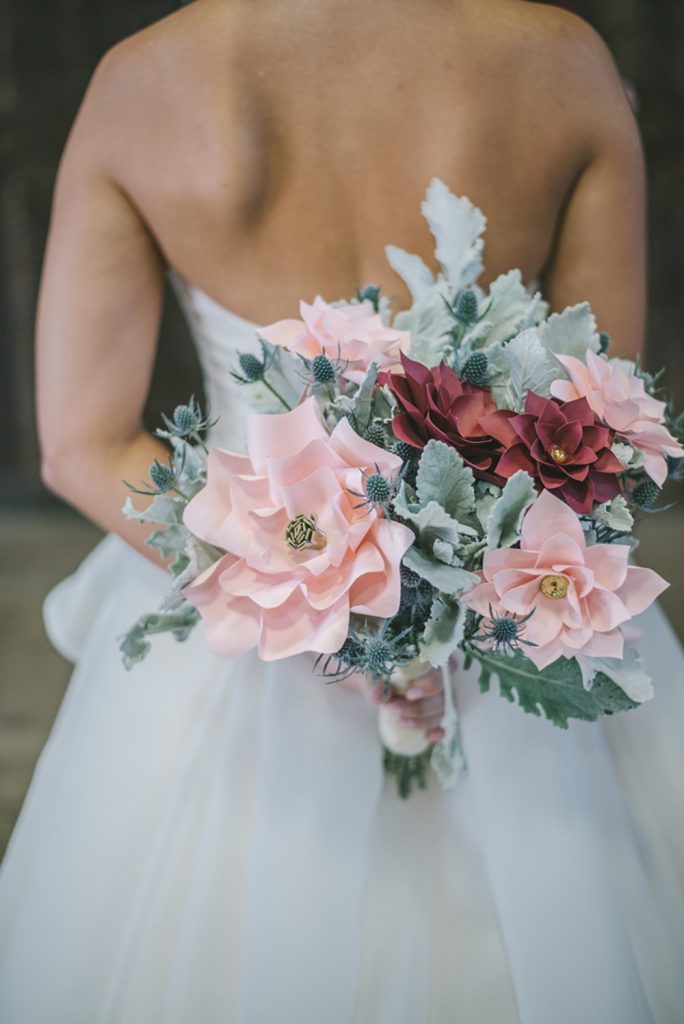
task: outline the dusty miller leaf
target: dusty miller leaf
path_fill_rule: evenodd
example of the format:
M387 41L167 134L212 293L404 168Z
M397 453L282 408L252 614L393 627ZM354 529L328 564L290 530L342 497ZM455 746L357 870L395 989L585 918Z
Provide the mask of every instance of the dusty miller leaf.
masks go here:
M585 689L591 689L595 682L597 674L600 673L607 677L623 691L629 699L639 704L652 699L654 695L654 690L651 677L644 671L640 663L637 652L630 648L625 651L623 659L605 659L576 656L581 670Z
M506 482L500 497L495 502L486 523L487 545L490 550L511 546L519 540L522 522L525 512L536 499L537 495L532 479L526 471L520 469Z
M483 692L489 691L492 676L498 677L501 695L513 703L517 694L519 706L525 711L539 717L543 713L550 722L563 729L567 728L570 719L594 721L603 716L635 708L639 705L629 698L625 692L603 673L598 673L589 692L584 688L581 669L575 660L561 658L540 672L531 661L518 652L512 656L497 656L491 652L472 650L472 656L480 664L480 687Z
M436 595L433 601L430 617L427 622L424 629L420 651L421 660L429 661L433 666L438 667L446 665L451 655L459 645L463 637L466 610L463 605Z
M619 532L630 532L634 525L634 519L629 509L626 499L622 495L618 495L610 501L600 505L593 510L592 515L597 522Z
M429 367L436 366L442 359L451 342L451 331L455 323L444 301L449 299L452 291L447 283L441 282L431 287L421 295L410 310L400 312L395 319L394 326L398 329L411 331L410 356Z
M454 597L459 596L480 582L480 577L457 566L447 565L413 546L407 551L403 559L404 565L411 569L442 593Z
M595 318L588 303L584 302L567 308L561 314L553 314L540 329L540 339L543 346L549 351L558 355L569 355L584 361L588 349L598 353L600 345Z
M416 480L417 495L421 506L431 501L438 502L451 517L460 521L467 521L475 507L474 474L455 450L441 441L430 440L424 449L420 459Z
M141 511L136 510L130 497L126 498L122 511L127 518L143 522L162 524L180 523L186 502L180 497L165 494L155 496L151 503Z
M419 256L410 254L401 248L393 245L386 245L385 252L389 263L392 268L405 282L411 293L414 302L419 300L434 282L434 275L430 269Z
M548 398L550 382L558 377L558 365L556 361L541 344L538 331L533 327L522 332L510 341L503 350L510 375L510 384L516 410L522 410L528 390L533 392Z
M499 276L492 284L488 296L480 303L480 312L487 325L486 333L480 332L478 347L484 347L508 340L521 330L534 324L536 313L540 306L540 294L530 295L524 287L520 270L515 269Z
M484 214L465 197L456 197L440 179L433 178L428 188L426 198L421 205L421 210L436 241L435 254L446 280L457 290L467 286L477 279L482 270L483 235L487 223Z
M125 668L129 670L144 659L152 648L148 638L152 635L167 632L171 632L175 639L180 642L186 640L201 616L196 608L186 603L183 608L173 613L150 613L140 616L128 632L117 638Z

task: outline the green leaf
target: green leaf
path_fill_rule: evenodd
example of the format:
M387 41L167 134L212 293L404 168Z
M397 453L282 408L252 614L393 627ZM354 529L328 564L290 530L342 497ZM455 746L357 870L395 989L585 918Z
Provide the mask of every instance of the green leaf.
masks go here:
M511 546L518 542L524 513L536 499L537 495L532 478L525 470L519 470L506 482L500 497L495 502L486 523L487 545L490 550Z
M635 524L626 500L621 494L610 501L596 507L592 513L593 518L599 523L619 532L630 532Z
M416 480L417 495L421 506L431 501L437 502L453 518L460 521L468 521L475 508L474 478L472 470L466 466L460 455L452 448L441 441L430 440L424 449L420 459Z
M186 504L185 499L167 494L156 496L150 504L141 512L136 509L130 497L126 498L122 511L128 519L134 519L140 522L147 522L161 524L181 523L184 508Z
M530 660L519 652L512 656L497 656L491 652L472 649L471 653L480 665L480 687L483 692L488 691L492 676L498 677L501 695L513 703L517 694L519 704L526 712L539 716L543 713L548 720L560 728L567 728L570 719L594 721L603 716L634 708L639 705L629 698L625 692L603 673L597 673L590 691L584 688L580 667L575 660L561 658L540 672Z
M433 666L440 667L446 665L451 655L459 645L463 637L466 610L463 605L436 595L433 601L430 617L425 626L420 649L420 656L421 660L429 661Z
M373 414L373 403L375 394L378 369L377 363L371 363L365 376L354 396L349 403L348 408L354 415L357 422L363 430L367 429Z
M434 283L434 275L430 269L419 256L410 254L399 247L391 245L386 245L385 252L389 263L393 270L404 280L412 295L414 302L419 300L422 296Z
M441 282L432 286L419 297L410 310L401 312L395 317L394 325L397 329L406 330L411 332L410 356L429 367L435 366L441 362L446 350L451 346L451 331L454 325L454 320L445 303L451 296L452 290L447 283Z
M598 354L600 342L595 318L588 303L584 302L574 306L568 307L560 314L553 314L540 329L540 339L543 346L549 351L555 354L572 356L584 361L588 348Z
M633 649L627 648L622 659L613 658L609 659L585 658L580 655L576 657L581 669L585 688L589 689L593 686L598 672L607 677L625 692L628 698L640 704L653 698L654 690L651 677L643 670L637 652Z
M509 340L521 330L532 326L543 311L540 294L530 295L522 283L522 276L520 270L515 269L499 276L491 285L488 297L481 302L481 313L487 325L487 332L478 332L477 347L484 347Z
M558 377L559 369L557 362L542 345L537 329L531 328L520 333L506 345L504 352L510 375L510 383L516 410L522 410L528 390L546 397L549 393L549 384Z
M408 502L405 485L403 483L400 491L394 502L394 509L397 515L413 524L428 547L437 539L456 546L460 544L462 535L472 537L477 535L473 528L454 519L437 501L431 500L424 505Z
M469 572L460 567L447 565L413 546L406 553L403 559L404 564L430 583L438 590L447 595L458 596L475 586L480 580L479 576Z
M421 205L421 210L436 241L435 254L446 280L457 290L467 286L477 279L483 268L482 255L484 244L482 237L486 227L486 217L468 198L455 196L441 179L433 178L428 188L426 198Z
M128 632L117 638L125 668L129 670L144 659L152 648L148 638L152 635L167 632L171 632L176 640L181 642L187 639L200 617L196 608L186 603L181 609L173 613L148 613L139 617Z

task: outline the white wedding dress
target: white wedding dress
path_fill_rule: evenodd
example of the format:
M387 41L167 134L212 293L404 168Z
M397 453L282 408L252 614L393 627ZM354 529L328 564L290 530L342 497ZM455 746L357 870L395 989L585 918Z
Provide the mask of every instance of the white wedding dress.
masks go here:
M641 617L642 650L656 683L656 698L648 706L597 725L575 724L564 733L493 694L480 695L472 673L454 680L469 772L457 790L444 792L434 783L404 803L382 771L375 707L351 690L321 683L303 657L262 664L253 652L229 663L214 658L199 627L185 644L159 636L145 662L127 673L115 642L141 612L155 609L166 588L166 574L111 534L45 600L45 624L54 645L77 666L39 762L0 875L0 1021L7 1024L547 1024L682 1024L684 1014L684 659L669 625L656 607ZM209 441L239 449L246 411L242 392L229 376L238 349L258 351L255 328L170 271L199 349L211 411L222 416Z

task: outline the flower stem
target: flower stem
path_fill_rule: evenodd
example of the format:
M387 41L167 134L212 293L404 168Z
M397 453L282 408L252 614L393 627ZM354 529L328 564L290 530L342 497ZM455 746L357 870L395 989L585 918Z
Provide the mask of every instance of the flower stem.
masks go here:
M267 388L282 404L290 412L292 407L285 401L285 400L267 380L263 376L262 381Z

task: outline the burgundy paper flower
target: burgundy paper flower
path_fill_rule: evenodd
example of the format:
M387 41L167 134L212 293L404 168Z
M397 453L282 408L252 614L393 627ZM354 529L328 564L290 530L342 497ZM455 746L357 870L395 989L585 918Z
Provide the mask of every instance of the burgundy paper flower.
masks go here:
M614 434L609 428L601 425L585 398L564 402L544 398L530 391L526 399L524 413L512 416L508 413L497 413L487 418L487 425L506 448L495 469L504 479L523 469L536 479L541 487L563 498L576 513L590 513L595 501L602 503L614 498L622 490L618 474L623 473L623 466L611 451Z
M496 409L489 391L461 381L457 374L443 363L431 369L400 353L404 374L384 372L378 375L379 382L388 386L402 410L393 418L392 428L396 437L417 448L423 448L431 438L439 440L455 448L477 477L496 483L503 483L503 479L492 470L503 450L501 442L490 435L481 422Z

